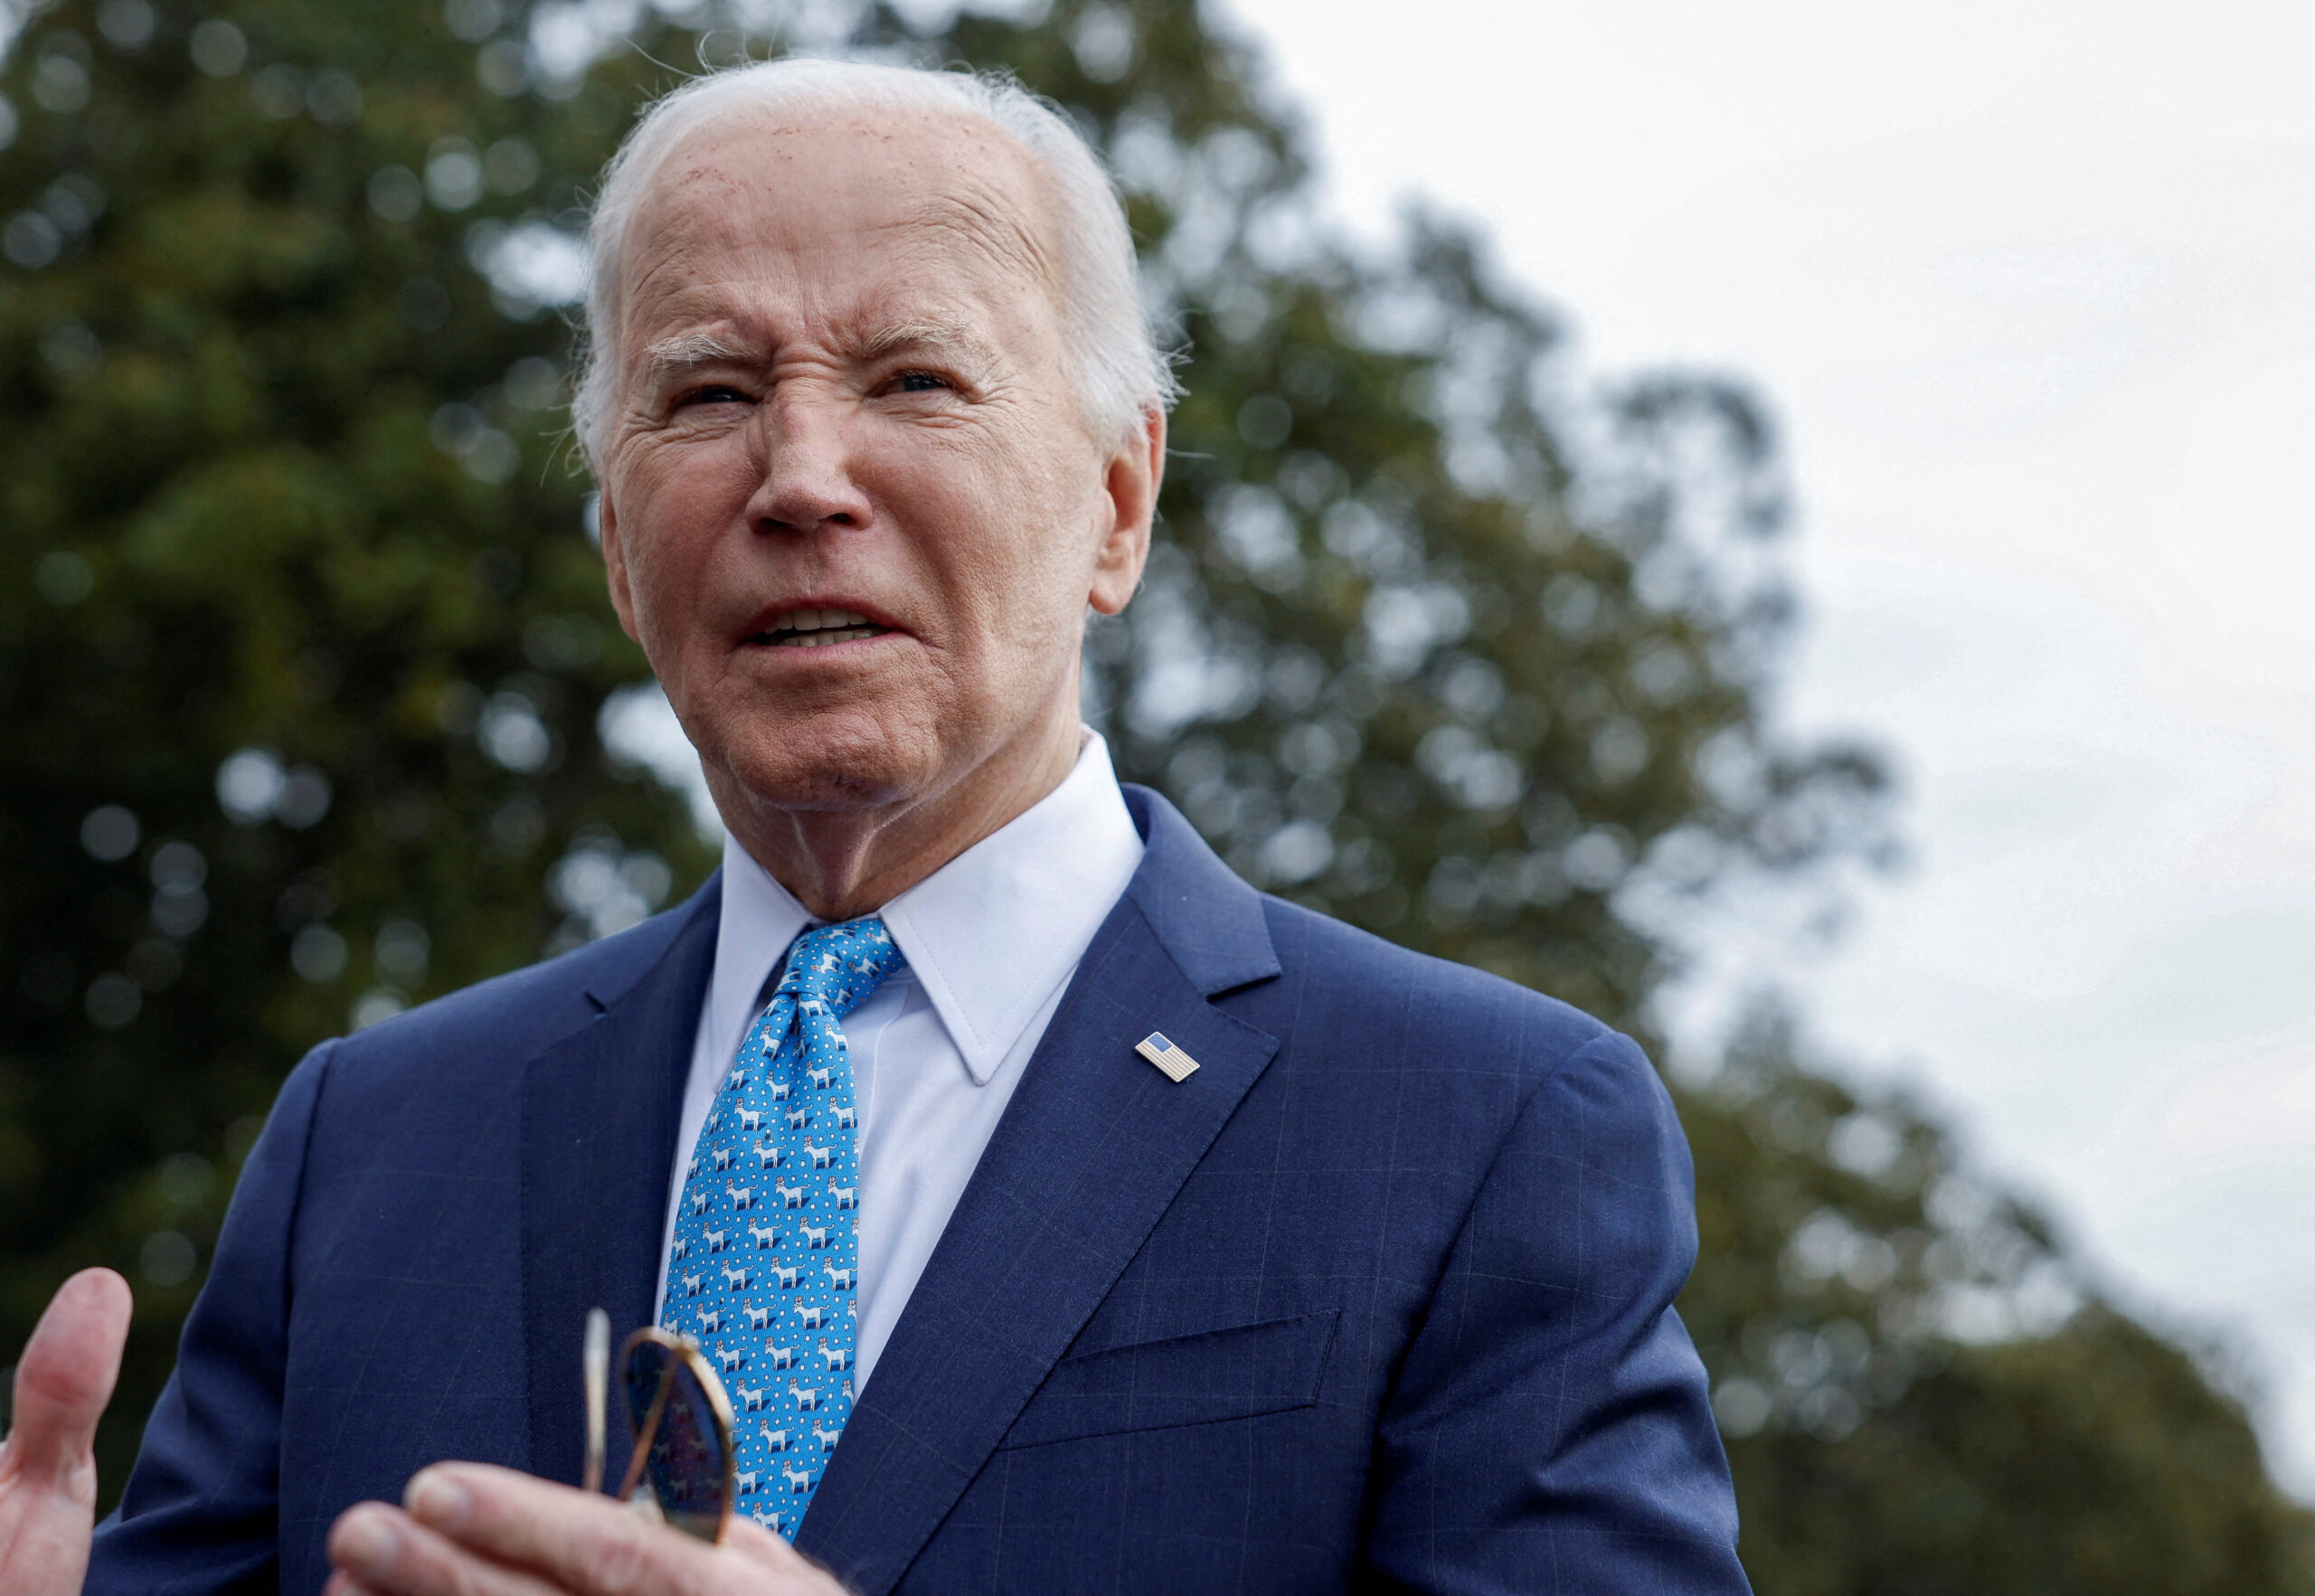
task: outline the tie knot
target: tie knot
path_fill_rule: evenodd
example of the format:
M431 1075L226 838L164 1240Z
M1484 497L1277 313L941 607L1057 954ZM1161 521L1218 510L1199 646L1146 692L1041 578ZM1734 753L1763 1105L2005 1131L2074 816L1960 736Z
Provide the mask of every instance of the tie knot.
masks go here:
M826 1006L837 1020L851 1013L888 975L906 962L881 919L874 916L816 928L800 934L790 947L777 994L791 996L800 1004L814 1003Z

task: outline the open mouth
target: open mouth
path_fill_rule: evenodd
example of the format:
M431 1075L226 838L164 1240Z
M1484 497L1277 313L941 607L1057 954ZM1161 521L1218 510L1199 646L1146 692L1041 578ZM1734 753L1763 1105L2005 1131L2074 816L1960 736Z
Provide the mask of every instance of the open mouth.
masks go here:
M749 638L751 643L782 647L812 647L870 638L885 634L893 628L873 622L856 612L839 609L798 609L776 617L770 626Z

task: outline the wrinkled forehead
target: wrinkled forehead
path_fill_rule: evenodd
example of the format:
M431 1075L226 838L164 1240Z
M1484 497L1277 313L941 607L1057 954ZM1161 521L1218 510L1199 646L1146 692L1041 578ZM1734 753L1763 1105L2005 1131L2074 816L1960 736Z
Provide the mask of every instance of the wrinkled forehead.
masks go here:
M960 271L991 282L1035 288L1058 306L1061 277L1052 241L1057 209L1050 181L1010 133L965 111L851 106L817 111L736 107L685 135L657 165L628 223L620 250L622 319L632 333L655 303L696 281L701 273L741 264L772 274L810 260L828 277L829 257L856 246L864 276L917 269L934 279Z

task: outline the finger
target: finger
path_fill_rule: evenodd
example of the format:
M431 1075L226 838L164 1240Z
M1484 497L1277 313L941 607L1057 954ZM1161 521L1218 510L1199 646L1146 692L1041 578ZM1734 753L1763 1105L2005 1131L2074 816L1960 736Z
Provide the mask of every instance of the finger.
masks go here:
M90 1269L73 1275L58 1289L27 1343L14 1379L14 1425L7 1440L11 1465L25 1475L61 1475L89 1464L96 1426L115 1386L131 1312L131 1295L126 1280L110 1270Z
M714 1582L713 1553L702 1543L645 1520L609 1497L547 1482L510 1469L478 1464L453 1463L432 1466L415 1476L404 1496L411 1513L418 1521L493 1559L541 1572L552 1584L609 1596L644 1591L661 1596L708 1591Z
M502 1563L536 1570L554 1584L606 1596L647 1591L656 1596L730 1591L739 1566L779 1573L796 1582L776 1584L771 1589L834 1590L786 1542L750 1522L734 1519L726 1528L724 1548L715 1548L640 1518L610 1498L553 1484L510 1470L479 1464L443 1464L425 1469L413 1478L406 1499L418 1520Z
M850 1596L849 1591L824 1564L797 1551L787 1540L749 1518L733 1517L727 1525L718 1549L721 1559L777 1576L767 1588L766 1596Z
M358 1504L339 1516L327 1540L328 1553L349 1586L348 1596L564 1596L561 1591L528 1572L498 1564L411 1520L406 1514L384 1503Z
M817 1569L817 1565L796 1551L786 1539L748 1518L734 1516L726 1526L720 1544L725 1553L742 1560L783 1574L800 1574Z

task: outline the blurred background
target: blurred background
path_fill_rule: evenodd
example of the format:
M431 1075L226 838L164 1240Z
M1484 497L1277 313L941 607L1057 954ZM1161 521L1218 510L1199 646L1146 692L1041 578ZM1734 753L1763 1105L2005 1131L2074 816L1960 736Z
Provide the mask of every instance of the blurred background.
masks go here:
M1403 27L1390 9L1242 0L1295 100L1309 109L1337 212L1377 233L1409 191L1482 220L1507 265L1568 306L1587 358L1611 370L1670 358L1748 374L1778 416L1797 493L1793 569L1807 610L1779 705L1792 724L1867 728L1901 775L1911 870L1868 895L1829 960L1750 923L1715 931L1716 1001L1765 975L1804 995L1813 1025L1853 1055L1899 1067L1965 1114L1973 1148L2046 1194L2112 1283L2241 1331L2265 1374L2264 1428L2287 1481L2315 1491L2315 1243L2303 1240L2315 1193L2315 660L2303 616L2315 551L2315 98L2303 91L2315 14L2275 4L1942 5L1933 14L1788 0L1724 9L1682 4L1457 5Z
M1117 169L1186 385L1148 585L1088 643L1087 716L1252 880L1400 940L1495 969L1611 1017L1664 1059L1696 1153L1704 1256L1681 1307L1708 1365L1744 1511L1743 1557L1764 1593L2315 1591L2315 1353L2303 1325L2315 1018L2310 652L2300 642L2315 373L2315 115L2301 89L2310 24L2259 10L1953 6L1915 20L1819 5L1406 7L1282 0L978 7L832 0L74 0L0 5L0 1358L71 1269L109 1262L137 1286L140 1318L101 1459L116 1492L248 1145L282 1074L317 1040L635 921L694 888L715 855L688 750L607 607L563 410L588 184L641 103L705 64L793 49L1009 70L1068 109Z

